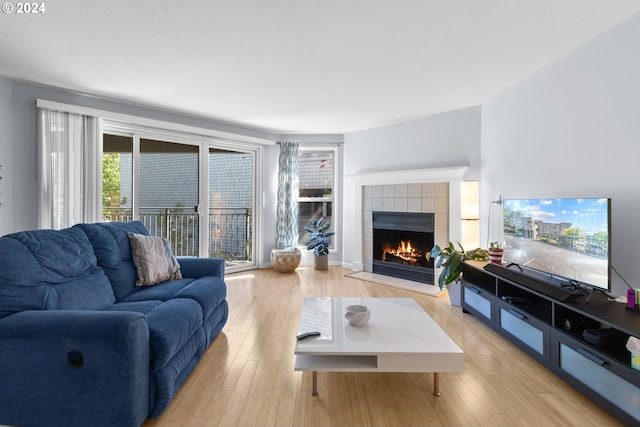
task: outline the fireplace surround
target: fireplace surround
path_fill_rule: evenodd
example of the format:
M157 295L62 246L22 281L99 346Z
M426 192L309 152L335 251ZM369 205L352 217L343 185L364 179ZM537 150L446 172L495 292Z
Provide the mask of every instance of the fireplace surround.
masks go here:
M460 240L460 184L469 167L465 166L439 168L363 173L346 176L345 185L345 198L350 201L345 208L345 230L349 230L349 236L344 241L346 258L351 260L342 265L355 271L372 271L370 242L371 218L371 210L400 210L413 211L409 205L404 209L387 207L383 200L381 209L375 209L375 199L373 209L368 204L365 189L391 185L404 184L448 183L448 213L438 215L446 224L446 230L442 230L437 218L436 221L435 244L447 244L448 240L455 241Z

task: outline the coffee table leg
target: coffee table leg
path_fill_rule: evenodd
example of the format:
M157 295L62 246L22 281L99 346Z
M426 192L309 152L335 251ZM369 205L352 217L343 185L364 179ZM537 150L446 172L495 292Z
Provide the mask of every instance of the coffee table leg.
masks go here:
M440 396L439 385L439 373L434 373L434 387L433 394L434 396L438 397Z
M313 371L312 374L312 390L311 394L314 396L316 396L318 395L317 388L317 371Z

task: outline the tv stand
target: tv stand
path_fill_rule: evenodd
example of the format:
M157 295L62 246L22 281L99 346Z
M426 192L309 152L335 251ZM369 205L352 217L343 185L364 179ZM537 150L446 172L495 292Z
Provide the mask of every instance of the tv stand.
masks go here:
M561 301L567 301L581 294L552 284L546 283L538 279L529 276L521 272L512 270L499 264L493 263L489 263L484 266L485 270L503 278L507 279L526 287L551 298ZM520 271L522 271L522 269L519 265Z
M611 328L628 336L640 337L640 313L625 309L625 305L611 301L605 294L598 292L576 294L567 289L551 285L540 279L500 265L468 261L463 264L462 305L464 313L470 313L609 412L626 425L640 425L640 372L631 368L631 357L624 345L599 347L588 342L583 335L583 329Z

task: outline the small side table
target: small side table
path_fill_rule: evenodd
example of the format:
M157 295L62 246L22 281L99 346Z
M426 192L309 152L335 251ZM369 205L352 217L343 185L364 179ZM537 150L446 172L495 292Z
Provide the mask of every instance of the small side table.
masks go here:
M271 256L271 262L273 269L281 273L287 273L292 272L299 266L301 259L301 251L296 247L288 247L290 248L276 249L272 249Z

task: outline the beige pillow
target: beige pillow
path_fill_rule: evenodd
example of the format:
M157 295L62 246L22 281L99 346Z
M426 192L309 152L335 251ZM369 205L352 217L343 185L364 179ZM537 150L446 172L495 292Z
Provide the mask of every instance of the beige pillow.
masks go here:
M169 241L161 237L149 236L128 232L129 239L132 251L133 259L137 272L137 277L136 286L148 286L172 280L182 279L179 263L173 255Z

